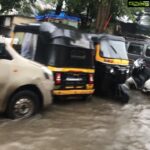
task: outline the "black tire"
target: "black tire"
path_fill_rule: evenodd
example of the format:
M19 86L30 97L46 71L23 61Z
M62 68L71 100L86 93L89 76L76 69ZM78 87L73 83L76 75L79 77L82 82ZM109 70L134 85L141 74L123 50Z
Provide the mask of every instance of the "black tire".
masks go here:
M123 93L121 99L123 103L128 103L129 99L130 98L128 93Z
M23 91L18 91L18 92L14 94L10 100L9 102L8 100L8 105L6 113L7 113L8 117L12 119L25 118L29 117L33 115L39 111L39 100L38 96L35 92L27 90L21 90Z
M86 101L90 101L92 99L92 95L85 95L83 96L82 96L81 100Z
M118 89L117 87L115 97L123 103L128 103L129 99L130 99L129 94L129 92L120 86L118 86Z

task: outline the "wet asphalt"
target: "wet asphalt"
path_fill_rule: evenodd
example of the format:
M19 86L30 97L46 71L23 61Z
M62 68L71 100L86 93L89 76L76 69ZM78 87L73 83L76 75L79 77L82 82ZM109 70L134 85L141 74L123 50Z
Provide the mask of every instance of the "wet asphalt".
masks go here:
M94 96L91 100L86 101L78 100L69 100L54 104L38 114L30 118L21 120L13 120L7 119L2 115L0 118L0 150L150 150L150 95L145 95L138 91L130 91L130 100L128 104L123 104L110 98L103 98Z

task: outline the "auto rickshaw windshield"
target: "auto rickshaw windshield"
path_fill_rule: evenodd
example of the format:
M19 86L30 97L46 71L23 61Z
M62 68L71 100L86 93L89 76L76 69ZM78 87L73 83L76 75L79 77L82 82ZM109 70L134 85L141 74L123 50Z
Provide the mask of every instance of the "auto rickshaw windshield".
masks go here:
M121 41L104 39L105 40L101 40L101 45L100 56L107 58L118 59L128 59L127 53L125 45L125 42Z

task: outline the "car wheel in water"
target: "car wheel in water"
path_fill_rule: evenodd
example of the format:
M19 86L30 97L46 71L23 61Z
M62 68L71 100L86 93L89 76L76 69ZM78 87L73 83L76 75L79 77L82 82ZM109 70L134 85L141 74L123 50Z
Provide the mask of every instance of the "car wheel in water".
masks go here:
M31 116L36 113L37 113L37 112L39 108L39 100L38 96L35 92L27 90L23 90L18 92L11 98L11 99L8 104L7 110L7 114L9 118L15 119L20 118L26 118Z

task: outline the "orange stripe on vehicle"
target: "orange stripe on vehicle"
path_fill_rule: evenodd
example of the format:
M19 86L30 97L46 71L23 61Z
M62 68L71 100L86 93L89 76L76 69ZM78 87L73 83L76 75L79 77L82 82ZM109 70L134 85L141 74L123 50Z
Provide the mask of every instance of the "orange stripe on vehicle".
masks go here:
M96 61L98 61L104 63L110 64L121 65L129 65L129 60L116 59L106 58L100 56L100 46L98 43L96 46L96 58L95 56Z
M82 94L80 95L85 94L93 94L94 93L94 89L90 90L54 90L53 93L55 95L79 95Z
M49 69L56 72L56 71L59 72L81 72L90 73L94 73L94 69L88 69L82 68L84 69L80 68L60 68L49 66L48 67Z

